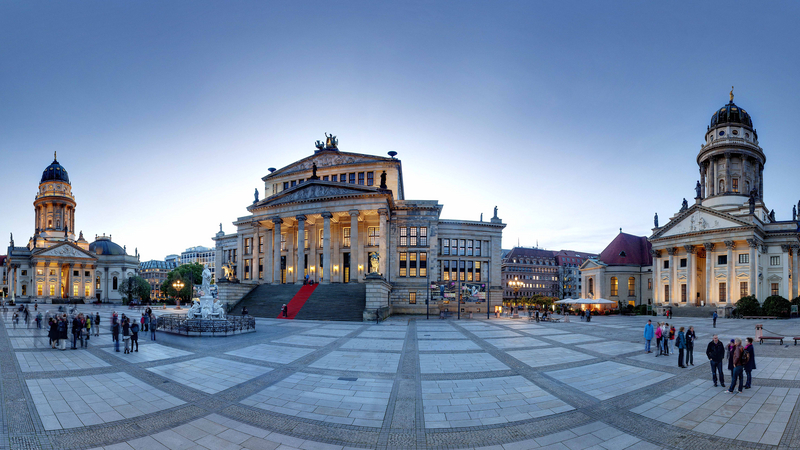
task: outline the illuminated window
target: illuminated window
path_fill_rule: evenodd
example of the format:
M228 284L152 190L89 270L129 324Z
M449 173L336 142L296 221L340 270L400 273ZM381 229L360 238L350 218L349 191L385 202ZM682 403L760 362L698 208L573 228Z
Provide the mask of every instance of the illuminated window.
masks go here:
M480 282L481 280L481 263L480 261L476 261L475 264L475 280L476 282Z
M628 295L631 296L635 296L635 278L633 277L629 277L628 282Z
M43 285L41 284L37 284L37 294L38 296L42 296L43 294Z
M252 260L250 259L245 259L244 262L244 279L247 280L251 279L251 264Z
M772 296L776 296L779 295L779 283L771 283L771 294Z
M407 246L408 244L408 228L406 227L401 227L400 230L400 246Z
M420 277L426 277L427 275L427 253L425 252L420 252L419 257L419 273Z
M50 269L49 272L49 276L55 276L55 269Z
M739 191L739 187L738 189L739 184L739 180L738 178L734 178L730 181L732 181L732 191L738 193Z
M403 277L407 276L407 253L401 251L400 256L400 264L399 269L400 271L399 276Z
M748 295L748 282L740 282L740 298Z
M468 261L467 264L467 268L466 275L468 283L473 281L474 261Z
M415 252L411 252L413 253L409 253L409 276L412 277L416 277L417 275L417 253Z
M43 269L37 269L37 275L43 275Z
M26 284L22 284L21 287L21 294L22 296L26 296L27 294L27 286Z
M450 279L450 262L446 260L442 262L441 280L445 281L449 281Z
M669 302L670 300L670 292L669 285L665 285L664 288L664 302Z
M100 276L97 276L96 279L96 289L98 289L98 291L101 287L101 283Z
M368 245L371 246L377 246L379 245L380 231L379 227L368 227Z
M719 301L722 302L726 302L727 300L727 293L726 284L725 282L721 282L720 284L719 282Z
M342 228L343 234L343 246L348 247L352 246L351 245L350 236L351 227L344 227Z
M286 249L286 242L287 236L286 238L286 233L281 233L280 241L280 245L281 251L285 251Z
M308 249L310 248L309 243L309 232L308 230L304 230L304 249Z
M91 286L87 285L85 287L85 297L89 297L90 295L90 287Z
M649 278L648 281L648 290L652 290L652 278Z
M409 292L409 304L416 304L416 292Z
M73 286L73 297L78 297L79 293L79 287L77 284Z
M55 287L54 285L50 285L50 296L54 296L55 294Z
M610 286L610 295L613 296L618 296L618 279L615 277L611 277Z

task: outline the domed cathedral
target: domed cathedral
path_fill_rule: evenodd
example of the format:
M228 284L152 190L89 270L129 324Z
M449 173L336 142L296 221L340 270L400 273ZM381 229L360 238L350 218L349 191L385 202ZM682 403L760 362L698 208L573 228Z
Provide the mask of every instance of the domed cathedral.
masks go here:
M273 168L262 178L265 196L260 200L258 188L246 215L233 222L236 232L228 235L221 230L216 236L216 267L222 267L227 275L220 280L220 298L232 304L246 294L265 299L294 294L289 287L270 286L313 282L319 285L297 317L304 318L305 310L326 308L325 300L343 296L361 298L360 302L336 307L352 309L349 319L373 317L377 308L393 312L438 314L440 309L453 313L487 313L487 300L498 306L502 300L502 287L500 272L502 231L505 226L497 216L485 221L482 214L475 213L476 220L445 220L440 218L443 206L435 200L405 200L402 165L395 151L388 152L389 157L340 151L336 136L326 135L326 141L316 141L316 149L311 155L277 170ZM460 311L455 295L468 291ZM251 312L263 304L247 304ZM426 298L431 298L430 309L426 308ZM271 315L273 311L264 309L263 315Z
M75 215L77 204L67 171L58 161L54 154L54 160L43 172L33 205L35 215L34 232L25 246L16 247L12 234L5 265L8 272L9 296L16 301L42 303L76 301L122 301L118 288L124 279L135 274L138 267L138 255L132 256L127 254L126 249L111 241L111 236L97 236L91 244L84 237L82 231L75 235Z
M729 102L713 113L697 158L700 177L695 186L695 200L690 204L684 197L681 209L660 227L656 215L650 241L652 245L655 304L662 308L703 306L732 307L742 296L755 295L761 303L772 294L791 299L798 296L798 251L800 247L796 207L792 206L792 220L776 220L775 213L765 206L763 184L765 154L759 144L757 132L750 114L735 103L732 89Z

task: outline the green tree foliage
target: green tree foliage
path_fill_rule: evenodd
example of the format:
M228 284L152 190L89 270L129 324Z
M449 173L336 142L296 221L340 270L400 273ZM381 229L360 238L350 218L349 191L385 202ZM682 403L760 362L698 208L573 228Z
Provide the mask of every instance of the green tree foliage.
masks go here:
M767 298L764 302L762 308L765 315L784 317L788 317L790 313L792 303L788 300L778 295L774 295Z
M123 302L127 303L135 299L144 302L149 300L151 288L149 283L143 278L139 276L132 276L122 281L122 282L118 290L123 297Z
M187 303L191 300L193 286L198 286L202 284L202 277L203 265L196 263L185 264L178 267L174 270L168 273L166 280L162 282L161 291L167 296L179 298L182 302ZM172 284L179 279L184 285L180 291L176 291Z
M800 296L799 296L795 298L791 301L791 304L794 305L800 306Z
M758 301L755 296L747 296L741 298L736 304L738 314L745 316L756 316L761 315L761 307Z

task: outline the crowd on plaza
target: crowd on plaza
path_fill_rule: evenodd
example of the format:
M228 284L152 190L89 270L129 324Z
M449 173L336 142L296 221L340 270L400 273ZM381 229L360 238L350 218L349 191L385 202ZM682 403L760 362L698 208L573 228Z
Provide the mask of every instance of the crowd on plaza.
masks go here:
M746 345L743 346L740 338L731 339L727 347L719 340L719 336L714 334L706 349L706 355L710 363L714 387L720 385L725 388L725 383L723 369L723 360L727 359L727 367L731 375L731 382L727 392L734 393L734 388L738 380L738 392L751 388L752 376L752 371L756 369L753 341L751 337L746 337ZM695 342L697 338L693 325L687 329L680 326L676 333L675 325L671 326L666 322L658 322L654 327L651 320L644 326L645 353L653 353L651 346L651 341L656 338L656 357L674 355L674 349L678 349L678 367L686 368L690 365L694 366L693 354ZM714 312L713 321L713 326L716 327L717 316ZM743 380L746 373L746 382Z

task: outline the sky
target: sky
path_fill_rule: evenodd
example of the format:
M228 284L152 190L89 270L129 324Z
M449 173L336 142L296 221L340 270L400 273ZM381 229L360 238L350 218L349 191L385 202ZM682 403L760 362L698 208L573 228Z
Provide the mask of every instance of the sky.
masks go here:
M41 175L57 150L59 162L67 169L77 201L76 226L91 241L96 234L112 234L114 242L139 251L143 260L160 259L198 245L211 247L220 222L227 233L235 231L232 222L243 216L269 167L279 168L314 153L314 142L330 132L338 137L341 151L382 155L395 150L403 164L406 199L439 200L444 220L490 218L494 205L505 224L503 244L599 253L619 232L650 236L656 211L662 225L680 209L682 198L692 199L699 174L696 159L713 111L726 104L733 85L736 103L751 114L767 159L764 174L765 201L779 220L791 219L791 208L800 198L797 173L800 161L796 137L800 63L799 2L739 2L453 1L449 2L85 1L0 1L0 237L13 233L18 246L34 233L33 202Z

